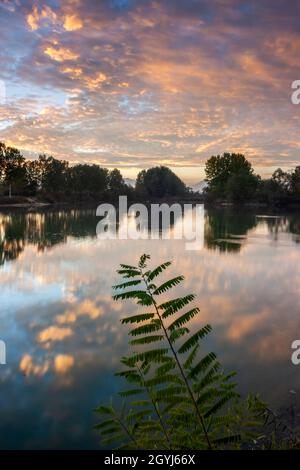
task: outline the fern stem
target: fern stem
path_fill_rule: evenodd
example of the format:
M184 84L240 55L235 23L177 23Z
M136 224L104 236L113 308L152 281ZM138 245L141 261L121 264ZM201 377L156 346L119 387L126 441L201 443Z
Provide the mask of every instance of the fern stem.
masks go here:
M130 432L127 427L123 422L117 415L115 412L115 417L118 422L121 426L125 432L125 434L127 434L129 438L137 447L137 448L140 447L138 443L134 437Z
M162 317L160 314L157 304L150 288L149 287L146 277L141 268L140 271L141 275L145 284L147 293L151 296L156 313L159 319L166 338L170 348L173 354L181 375L184 381L185 385L194 407L200 424L203 430L204 434L208 447L208 449L212 450L212 447L205 424L204 419L200 411L188 381L178 357L176 352L170 339L166 328L163 321Z
M152 396L151 392L149 388L145 383L144 377L138 365L137 364L137 368L140 374L140 376L142 380L142 382L149 396L154 409L159 421L164 435L169 446L168 449L172 449L172 444L165 425L163 421L158 408Z

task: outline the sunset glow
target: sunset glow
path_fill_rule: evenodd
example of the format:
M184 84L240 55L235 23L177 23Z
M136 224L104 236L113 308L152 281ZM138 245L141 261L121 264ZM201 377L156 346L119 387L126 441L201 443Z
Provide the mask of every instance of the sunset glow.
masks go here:
M6 101L0 105L0 140L17 147L29 158L36 158L39 153L45 153L74 162L96 163L109 168L118 167L126 177L135 177L140 169L160 164L168 165L189 184L204 178L204 162L213 154L231 151L244 153L261 175L270 175L279 165L284 169L294 168L299 160L300 107L291 104L291 82L300 78L299 53L299 2L274 1L218 0L137 1L133 0L50 0L44 1L22 0L5 0L0 3L1 79L6 85Z

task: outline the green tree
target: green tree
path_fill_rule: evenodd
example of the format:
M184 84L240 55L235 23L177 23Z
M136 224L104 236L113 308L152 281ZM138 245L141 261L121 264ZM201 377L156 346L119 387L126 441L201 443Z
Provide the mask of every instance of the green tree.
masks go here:
M136 188L139 193L151 197L155 197L159 198L171 196L182 196L187 193L187 189L183 181L168 168L163 166L160 166L141 171L138 175L136 184Z
M26 170L25 159L18 149L11 147L6 147L4 143L0 143L0 176L2 185L7 193L10 188L13 194L22 194L26 185Z
M239 201L243 202L248 200L254 197L259 183L259 178L251 172L246 171L243 169L237 172L230 175L226 183L225 188L225 193L228 199L232 201L239 202Z
M41 183L41 187L44 191L49 192L65 192L68 188L67 184L69 175L69 165L67 161L54 159L52 156L47 157L46 155L40 155L38 160L40 167Z
M120 194L125 188L125 183L122 176L121 172L117 169L114 169L109 172L108 181L108 186L109 190L117 194Z
M102 168L98 165L78 164L70 169L70 185L73 192L78 193L102 193L107 189L108 185L108 170Z
M297 166L290 176L290 190L293 196L299 197L300 195L300 166Z
M254 193L259 181L257 176L255 176L250 162L241 154L229 153L225 153L222 155L213 156L207 160L205 168L206 178L208 184L207 193L214 197L222 198L226 198L243 201Z

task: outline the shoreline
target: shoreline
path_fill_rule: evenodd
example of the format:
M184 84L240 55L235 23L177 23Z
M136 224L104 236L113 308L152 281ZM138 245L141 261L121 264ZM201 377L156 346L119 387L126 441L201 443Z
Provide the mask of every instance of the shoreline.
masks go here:
M238 209L242 208L251 209L255 209L264 208L284 210L285 209L300 210L300 202L280 203L273 203L249 201L250 202L241 203L222 201L216 201L214 202L206 201L202 198L193 197L189 198L157 198L140 200L136 199L128 198L128 204L138 203L147 205L152 204L167 204L171 205L176 203L181 205L188 204L204 204L206 207L224 209ZM113 205L118 203L118 198L112 200L99 198L98 202L94 200L78 201L66 201L44 202L30 199L30 200L17 201L11 202L6 201L2 203L0 197L0 209L12 209L16 208L31 209L29 208L36 209L50 207L56 207L65 206L63 207L97 206L103 203L109 203Z

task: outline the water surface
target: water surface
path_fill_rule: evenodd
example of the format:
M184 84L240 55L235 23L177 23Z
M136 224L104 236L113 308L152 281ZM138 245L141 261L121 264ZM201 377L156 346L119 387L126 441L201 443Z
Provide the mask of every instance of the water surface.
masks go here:
M136 307L130 303L119 303L111 301L111 285L117 282L115 271L119 263L133 264L142 253L150 253L154 264L167 260L174 260L168 275L185 274L185 283L178 289L177 294L195 292L201 311L197 323L211 323L214 329L205 347L216 352L226 370L237 370L240 393L258 392L274 407L286 406L297 399L300 392L300 366L291 365L291 341L300 338L300 215L215 209L206 210L203 225L203 249L196 251L185 251L185 240L101 240L96 237L97 218L93 209L77 210L48 209L41 211L8 211L0 213L0 339L5 340L7 347L7 365L0 366L0 447L25 449L58 448L98 448L98 438L92 429L95 419L93 408L101 402L105 402L118 391L120 384L113 374L118 370L120 357L127 353L127 329L119 323L120 318L136 311Z

